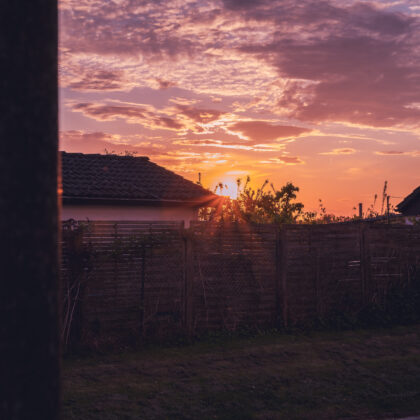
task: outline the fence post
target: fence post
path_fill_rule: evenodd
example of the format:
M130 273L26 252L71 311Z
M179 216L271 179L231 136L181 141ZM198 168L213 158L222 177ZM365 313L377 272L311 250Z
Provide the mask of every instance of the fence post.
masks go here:
M314 247L312 241L311 237L311 253L314 252L315 254L314 258L311 260L315 262L314 265L314 273L315 277L314 282L315 311L317 319L321 319L324 317L325 305L322 304L323 300L325 300L325 296L323 296L323 291L321 286L320 265L320 244ZM310 232L312 233L312 229Z
M361 287L362 303L365 304L367 303L369 293L370 271L370 264L369 237L368 233L369 227L362 224L359 232L360 254L360 265L361 283Z
M140 333L143 338L145 331L144 325L145 305L145 292L146 270L146 251L145 244L142 244L141 249L141 259L140 282Z
M283 328L288 328L288 306L287 283L287 239L285 226L277 229L276 254L276 272L277 276L276 289L277 300L276 304L277 308L277 316L282 319Z
M275 291L276 295L275 318L275 325L280 327L282 323L281 308L281 298L280 287L281 279L280 272L281 268L280 259L280 239L279 226L275 226L276 231L275 242Z
M187 334L189 337L192 333L193 325L193 298L194 300L193 291L194 270L193 251L193 244L192 229L190 228L184 230L184 327Z

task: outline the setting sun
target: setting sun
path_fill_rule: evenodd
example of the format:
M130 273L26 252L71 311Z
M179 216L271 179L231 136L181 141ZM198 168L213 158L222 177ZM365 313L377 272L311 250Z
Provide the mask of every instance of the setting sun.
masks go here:
M0 291L2 315L0 420L143 419L420 419L420 0L33 0L25 2L2 1L0 8L3 20L0 50L3 62L0 162L3 256Z
M322 13L314 13L315 3L305 2L295 7L284 1L254 2L236 0L176 2L149 2L141 7L130 1L109 2L105 8L101 2L64 0L60 4L60 99L61 149L70 152L97 153L137 153L194 182L199 171L207 181L207 186L212 189L221 181L225 186L220 194L237 197L236 176L225 175L232 171L240 172L242 176L250 175L255 188L267 179L278 187L290 181L299 187L299 196L307 210L316 210L320 197L331 212L349 216L360 201L368 207L387 179L392 205L417 187L420 154L419 137L420 108L418 36L418 7L411 1L354 1L330 0Z
M217 189L217 194L224 196L230 197L232 199L236 199L238 195L239 188L237 183L235 179L228 177L222 177L219 182L215 184L213 190Z

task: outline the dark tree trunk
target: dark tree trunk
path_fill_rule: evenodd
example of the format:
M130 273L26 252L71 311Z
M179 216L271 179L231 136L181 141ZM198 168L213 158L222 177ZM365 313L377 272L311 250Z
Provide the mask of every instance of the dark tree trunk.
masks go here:
M1 244L0 263L0 418L9 420L22 419L59 419L59 339L57 226L58 220L57 179L57 0L33 0L22 2L5 0L0 2L0 62L1 66L0 91L0 238Z

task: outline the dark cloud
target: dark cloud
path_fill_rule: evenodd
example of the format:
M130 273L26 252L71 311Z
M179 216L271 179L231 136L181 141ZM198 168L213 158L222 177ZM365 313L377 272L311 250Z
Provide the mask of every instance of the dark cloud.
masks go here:
M333 149L332 151L320 153L322 155L348 155L353 154L357 151L355 149L351 148L336 148L338 149Z
M260 142L274 140L280 138L284 138L295 137L311 131L310 129L300 127L276 125L263 121L241 121L229 126L229 130L235 132L239 132L251 139Z
M348 16L349 21L356 26L364 29L370 32L374 32L386 35L397 35L406 33L410 28L411 24L414 23L414 19L395 12L389 12L379 9L368 3L357 3L349 9Z
M299 157L291 156L281 156L277 158L282 162L286 163L287 164L302 164L303 162Z
M94 71L96 72L87 73L80 77L75 78L75 80L67 82L67 86L75 90L94 90L105 91L120 90L124 88L124 78L122 72L112 71Z
M96 103L77 103L72 106L72 110L81 112L86 116L101 121L110 121L119 118L123 119L130 123L137 123L153 129L160 128L175 130L188 129L201 133L204 129L198 124L204 124L215 121L224 113L216 110L196 108L186 105L176 105L174 110L159 111L150 106L144 105L115 105ZM181 116L186 117L181 120Z
M223 4L227 9L234 10L238 10L255 9L257 7L267 3L265 0L223 0Z
M186 105L177 105L176 107L180 113L186 116L192 120L196 122L205 124L216 120L220 118L220 117L226 113L221 111L212 109L208 109L196 108Z
M185 128L184 125L171 118L167 117L154 117L153 121L154 120L157 124L156 125L176 130Z
M113 139L113 135L108 133L102 132L87 132L76 130L70 130L66 131L60 131L60 140L65 141L78 141L87 142L96 141L107 142L111 143Z
M157 78L156 81L157 81L159 85L159 89L167 89L171 87L175 87L177 84L174 82L169 81L165 80L164 80Z
M275 66L282 77L292 80L285 88L278 106L288 110L290 116L306 121L320 122L325 121L341 121L376 126L419 125L420 110L411 105L420 102L420 58L418 50L419 36L419 27L418 19L378 9L369 3L357 4L351 7L339 7L327 2L303 2L288 14L283 12L289 7L275 1L270 10L266 7L260 10L248 9L243 13L248 19L254 15L275 22L277 30L271 43L242 45L239 49L269 62ZM292 24L299 28L299 33L291 30ZM314 82L304 84L304 80Z
M223 0L224 7L229 12L247 21L251 20L272 22L276 23L277 35L293 38L299 33L306 33L313 36L325 36L325 34L334 34L346 32L356 33L360 31L386 35L395 35L405 33L415 19L400 13L392 12L376 7L373 2L356 2L352 5L341 4L337 1L320 0L315 2L311 0L302 0L297 4L295 0ZM293 28L299 30L294 32Z
M159 115L159 114L144 107L131 105L112 105L92 103L80 103L73 105L72 109L83 113L84 115L100 121L108 121L120 118L124 119L128 122L141 124L150 128L160 128L177 130L185 128L183 124L169 117Z
M338 121L379 127L402 126L418 126L420 119L420 53L420 18L377 6L372 2L356 2L293 0L227 0L207 2L205 12L190 4L180 6L174 3L162 1L141 1L105 2L75 1L63 0L61 10L60 35L65 66L73 76L64 84L78 90L119 90L133 87L135 70L126 67L132 82L127 81L124 74L113 71L89 71L79 76L77 68L69 70L71 58L77 56L78 66L93 68L99 56L131 59L140 57L144 58L138 69L149 64L175 62L182 56L200 61L216 68L228 59L220 53L224 50L236 50L272 65L281 77L281 97L273 111L303 121L318 123L326 121ZM177 85L177 76L170 74L154 80L161 90ZM203 123L192 114L197 110L179 110L197 123ZM174 119L165 123L173 125ZM202 30L208 24L209 30Z
M403 123L412 124L418 123L420 111L409 106L420 99L420 69L401 57L404 46L399 42L394 40L388 41L371 39L372 38L332 38L307 45L294 42L275 46L283 51L278 57L277 65L283 76L313 80L318 83L306 88L307 95L313 99L308 102L295 101L292 115L300 119L313 121L336 120L378 126L391 126ZM302 92L298 90L297 97Z
M91 53L103 55L132 56L137 56L141 55L155 58L172 57L182 54L190 55L194 50L196 43L186 37L177 37L174 33L174 29L177 25L175 21L167 24L165 13L167 9L165 2L157 1L152 2L132 1L122 2L119 6L112 2L101 2L99 8L97 3L81 0L78 5L71 7L63 7L60 14L61 40L67 51L74 53Z
M78 103L71 108L76 111L81 111L86 115L93 118L101 120L113 120L118 117L134 119L141 119L146 118L149 113L146 108L138 106L107 105L98 104L92 103Z
M377 154L382 155L402 155L406 153L402 151L391 150L389 151L380 151L376 152Z
M105 153L105 151L119 154L123 154L127 152L133 153L138 156L144 155L149 156L160 154L161 150L150 144L140 145L132 145L128 143L124 143L119 136L103 132L88 132L77 130L60 131L60 150L64 150L68 152L80 152L82 149L84 153Z

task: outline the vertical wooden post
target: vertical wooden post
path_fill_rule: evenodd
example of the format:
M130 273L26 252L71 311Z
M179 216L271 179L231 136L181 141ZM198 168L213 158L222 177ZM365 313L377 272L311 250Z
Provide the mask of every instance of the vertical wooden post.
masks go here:
M24 3L9 1L0 1L0 61L2 70L0 104L0 239L1 243L0 264L0 418L9 420L34 419L56 420L59 415L59 324L61 320L59 311L58 218L57 177L58 173L57 86L57 0L32 0Z
M190 228L185 230L184 231L184 324L185 330L188 336L192 335L193 329L193 302L194 296L193 291L194 273L193 244L192 229Z
M278 249L277 256L277 270L278 274L277 278L279 298L278 304L279 316L281 313L282 323L284 328L288 327L289 316L288 309L288 302L287 279L287 267L288 263L287 258L287 240L286 227L282 226L281 230L279 232L277 244Z
M145 281L146 273L145 275L146 269L146 247L145 243L143 243L141 249L141 271L140 276L141 274L140 297L140 331L141 335L144 335L144 325L145 303Z
M360 267L361 289L361 293L363 305L367 303L369 299L370 279L370 262L369 239L369 227L365 225L361 225L359 232L360 254Z
M363 203L359 203L359 218L361 218L362 220L363 216Z
M325 296L321 296L322 290L321 286L320 265L320 250L319 245L315 247L311 246L311 254L314 250L315 258L311 260L314 261L315 271L314 275L315 275L314 283L315 309L316 315L318 319L322 319L324 315L325 305L322 305L322 301L325 300ZM324 292L325 295L325 289Z
M276 267L275 276L275 282L276 300L275 319L275 323L277 327L283 327L282 313L282 309L281 298L282 300L281 291L281 263L280 259L281 257L280 253L281 251L279 226L276 225L275 253L275 269Z

